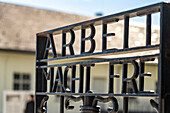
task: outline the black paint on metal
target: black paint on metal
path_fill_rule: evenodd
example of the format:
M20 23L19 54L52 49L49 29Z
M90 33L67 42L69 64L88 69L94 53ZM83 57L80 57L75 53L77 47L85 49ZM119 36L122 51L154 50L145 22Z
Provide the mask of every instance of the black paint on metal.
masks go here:
M146 23L147 21L146 28L146 45L151 45L151 14L148 14L147 16L147 20Z
M99 113L101 108L97 106L99 102L105 103L111 101L114 107L108 109L108 112L113 113L117 113L119 110L119 105L118 101L115 97L123 97L123 113L128 113L128 103L129 97L155 97L160 99L158 103L154 100L150 100L151 105L157 112L162 113L169 113L170 111L169 102L170 104L170 89L169 85L170 81L169 75L170 75L169 65L170 59L170 38L169 40L170 34L170 15L170 4L166 3L160 3L140 8L115 14L94 19L63 27L50 30L45 32L37 33L36 46L36 88L35 92L36 96L35 113L42 113L47 112L47 107L48 95L56 95L60 96L60 108L59 112L64 113L64 110L71 110L75 107L70 105L70 101L81 101L84 103L80 107L80 112L85 113L91 112L92 113ZM129 42L129 18L146 15L146 45L141 47L130 47ZM108 93L98 93L92 92L90 87L92 83L91 78L93 75L90 73L94 65L98 63L102 63L105 62L109 64ZM115 23L120 20L124 20L124 28L123 49L107 49L107 36L115 36L115 33L107 33L107 28L110 23ZM152 92L144 90L144 85L146 82L144 78L153 75L150 73L145 73L145 65L147 61L153 61L158 58L158 92ZM152 14L160 11L160 44L154 45L151 42L152 38L151 35L152 27L151 23L152 18ZM97 41L95 42L96 26L102 25L102 35L101 33L102 45L101 52L94 52ZM73 44L75 43L76 36L74 31L79 30L81 31L80 54L75 54L74 48ZM62 34L62 48L61 53L57 53L56 50L57 49L53 38L53 36L57 34ZM115 93L114 89L114 85L115 78L119 79L120 76L122 77L122 86L121 93ZM126 56L127 53L147 52L153 50L158 50L158 53L153 53L140 55L136 54L135 56ZM114 70L116 65L122 65L122 75L118 75L115 74ZM128 75L128 67L130 63L134 67L134 72L130 78ZM96 59L96 57L106 56L113 55L121 55L122 53L123 57L111 58L104 58ZM133 91L130 94L127 90L127 82L131 83ZM71 74L70 78L71 86L69 89L68 84L68 73L70 69ZM86 52L86 41L90 41L90 49ZM69 44L67 40L66 33L71 33L71 38ZM86 30L90 28L90 35L86 37ZM49 64L53 61L64 61L61 63ZM93 60L73 61L75 60L88 59L86 58L90 58ZM52 52L52 58L48 57L50 49ZM47 91L48 84L47 83L48 80L50 80L49 91ZM139 76L139 84L137 84L136 80ZM77 75L76 71L79 67L79 74ZM80 82L77 86L75 82L76 81ZM70 54L67 54L67 46ZM58 54L62 54L59 58ZM57 70L56 72L53 70ZM57 89L59 86L59 90Z
M129 48L129 17L127 16L125 16L124 25L124 41L123 48L126 49L124 48ZM124 63L126 64L123 64L122 71L122 93L126 93L127 91L127 81L124 81L125 78L126 80L127 76L127 72L128 74L127 68L128 70L128 64ZM124 97L123 100L123 113L128 113L128 97Z

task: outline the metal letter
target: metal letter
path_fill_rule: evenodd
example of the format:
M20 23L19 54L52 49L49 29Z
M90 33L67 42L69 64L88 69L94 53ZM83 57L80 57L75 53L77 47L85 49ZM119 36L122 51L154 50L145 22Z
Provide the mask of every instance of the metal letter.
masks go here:
M73 44L75 40L75 34L73 30L71 28L69 31L71 35L71 39L69 43L67 45L66 42L66 34L64 31L62 34L62 56L66 56L66 47L69 47L70 55L74 55Z
M85 37L85 35L86 29L84 28L81 29L81 53L93 53L95 49L95 40L93 39L95 35L95 27L92 25L90 25L91 33L89 37ZM89 51L87 52L85 52L85 41L88 40L91 42L91 47Z
M102 39L102 51L108 50L107 49L107 36L115 36L115 33L107 33L107 24L103 24L102 28L103 26Z
M50 34L47 39L46 43L46 47L44 53L44 57L42 58L47 58L48 54L50 49L52 49L52 52L53 58L57 57L57 55L54 42L53 37L53 36L54 35ZM50 46L51 44L51 48Z
M126 65L128 63L132 63L134 67L134 72L131 78L123 78L123 82L131 81L132 87L134 93L138 93L138 90L136 80L135 80L138 76L139 72L139 68L138 63L134 60L130 62L126 62ZM127 86L126 85L126 87L127 87ZM124 92L124 91L123 90L123 92Z
M60 83L60 92L64 91L63 90L63 86L62 88L63 84L63 78L62 71L62 67L58 67L56 74L56 78L55 78L52 90L53 92L57 92L56 91L58 84L58 80Z

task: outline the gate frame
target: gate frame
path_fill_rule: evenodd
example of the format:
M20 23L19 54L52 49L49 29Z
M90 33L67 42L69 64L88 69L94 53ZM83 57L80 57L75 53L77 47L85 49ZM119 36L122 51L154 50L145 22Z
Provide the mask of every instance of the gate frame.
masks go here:
M128 11L98 18L87 21L82 22L59 28L54 29L47 31L39 33L37 33L36 44L36 88L35 92L36 96L35 113L41 112L45 112L44 109L40 109L40 105L46 107L46 102L48 99L47 95L50 93L44 93L47 89L47 81L44 75L43 77L43 72L41 67L48 64L46 63L48 62L40 61L44 59L44 53L47 40L47 37L51 34L58 34L65 30L72 29L74 28L76 30L80 29L80 26L89 25L101 25L106 22L107 23L124 19L124 48L125 52L129 50L129 51L134 49L128 49L128 42L129 22L129 18L136 17L134 16L139 16L148 15L147 28L146 44L146 48L152 48L151 41L151 23L149 15L153 13L161 11L160 12L160 43L158 47L160 49L158 67L158 84L159 96L158 94L159 100L158 109L159 113L168 113L170 112L170 108L168 105L170 102L170 89L169 85L170 81L170 77L168 77L170 74L169 64L170 60L170 31L169 33L170 27L170 4L164 2L160 3L144 7ZM64 113L64 98L65 94L63 93L64 94L60 94L61 98L60 108L60 113ZM128 96L124 96L124 106L123 113L128 113ZM127 65L123 63L123 76L127 76L127 71L124 71L127 69ZM87 57L88 56L93 55L96 53L88 53ZM90 96L84 95L84 97L92 98ZM74 55L67 58L69 58L76 57L76 55L74 56ZM83 57L83 55L78 55L77 57ZM103 46L104 50L105 48L105 43ZM103 28L105 29L108 27L106 26ZM124 93L125 92L122 92L122 97ZM103 54L107 54L104 51ZM45 60L48 57L46 56ZM126 83L124 83L125 85L126 87ZM125 89L124 90L126 93ZM87 101L90 102L92 101Z

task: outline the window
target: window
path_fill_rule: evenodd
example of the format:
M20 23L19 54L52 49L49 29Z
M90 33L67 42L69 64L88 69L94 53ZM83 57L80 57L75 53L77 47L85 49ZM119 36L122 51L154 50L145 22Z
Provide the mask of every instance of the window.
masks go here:
M13 86L13 90L30 90L31 77L30 74L24 73L14 73L13 78L14 79Z

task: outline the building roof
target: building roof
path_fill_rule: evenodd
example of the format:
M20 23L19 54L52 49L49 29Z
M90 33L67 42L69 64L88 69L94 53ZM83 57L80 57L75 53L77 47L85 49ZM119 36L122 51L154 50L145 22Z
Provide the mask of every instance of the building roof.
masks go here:
M0 2L0 48L3 49L25 50L35 51L35 41L36 33L41 31L48 30L53 28L60 27L64 25L72 24L76 22L86 20L90 18L88 17L71 14L53 11L23 6L16 5L12 4L4 3Z
M36 33L52 29L71 24L90 19L90 17L88 17L77 15L60 12L52 11L41 9L23 6L15 5L14 4L2 3L0 1L0 49L16 50L27 51L35 51L35 47L36 43L35 41L36 37ZM138 23L130 22L130 31L129 36L130 34L130 39L129 43L130 47L139 46L145 45L145 30L146 32L145 24L141 23ZM117 35L113 37L108 37L108 47L111 48L122 48L123 36L123 26L122 22L118 22L116 23L112 23L108 28L108 32L113 32ZM101 37L101 26L97 26L99 27L96 27L97 33L95 36L95 39L97 43L96 47L96 51L101 51L102 38ZM155 44L159 42L159 27L157 26L153 26L152 29L152 43ZM76 36L78 36L76 44L73 45L75 49L75 53L79 53L80 51L80 32L78 32ZM61 51L61 43L58 43L57 46L57 52L60 53ZM61 42L61 37L59 38L54 38L59 42Z

